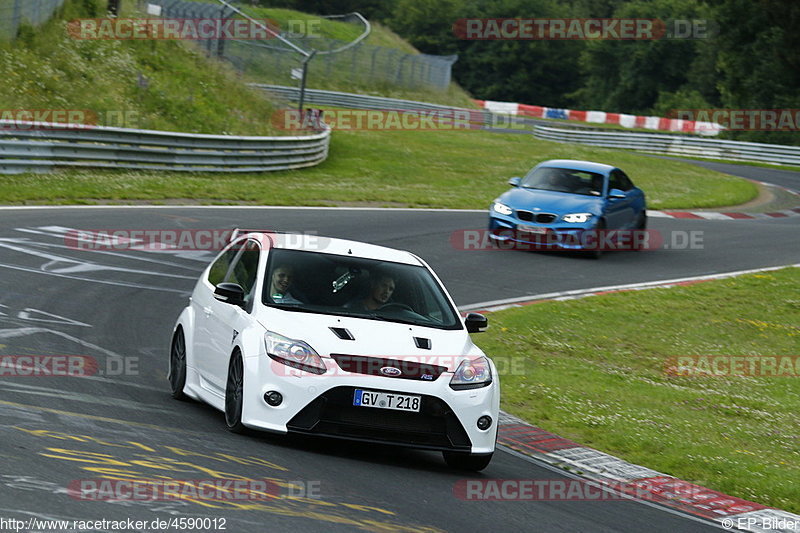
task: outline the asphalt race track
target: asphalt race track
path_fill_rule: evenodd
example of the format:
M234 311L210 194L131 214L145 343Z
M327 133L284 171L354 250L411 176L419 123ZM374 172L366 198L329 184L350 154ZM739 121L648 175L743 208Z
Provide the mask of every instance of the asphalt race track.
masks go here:
M242 208L106 208L0 209L0 355L83 355L97 360L98 372L90 377L44 377L0 376L0 517L27 520L31 518L81 520L146 520L195 517L224 520L226 531L459 531L646 531L683 532L719 530L719 526L636 501L468 502L454 497L454 483L470 476L447 469L438 453L261 434L241 436L226 432L222 414L203 404L172 401L166 379L168 343L173 322L213 251L82 250L69 246L69 229L222 229L236 227L306 231L411 250L427 260L443 280L459 305L551 292L693 276L800 263L799 218L720 221L651 218L650 228L669 236L700 232L702 247L607 254L598 261L566 253L491 250L465 251L450 243L453 231L485 228L486 213L429 211ZM162 501L85 501L67 491L81 480L102 478L182 480L243 477L274 480L285 495L310 497L272 498L252 502ZM487 469L471 478L558 480L564 474L502 449ZM781 176L783 186L798 186L796 176Z

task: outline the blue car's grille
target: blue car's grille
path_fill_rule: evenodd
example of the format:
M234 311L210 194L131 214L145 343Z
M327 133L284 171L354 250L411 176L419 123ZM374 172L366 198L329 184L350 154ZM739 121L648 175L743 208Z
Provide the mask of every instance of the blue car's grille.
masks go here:
M517 218L523 221L530 222L534 222L546 224L551 223L556 220L557 216L551 213L534 213L530 211L522 210L517 210L516 212Z

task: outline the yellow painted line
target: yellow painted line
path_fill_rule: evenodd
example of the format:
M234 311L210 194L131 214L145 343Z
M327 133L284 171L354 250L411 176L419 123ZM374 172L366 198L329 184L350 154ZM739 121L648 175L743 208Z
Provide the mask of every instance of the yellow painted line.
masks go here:
M0 400L0 405L15 407L75 417L99 421L108 422L163 431L167 431L177 433L197 433L191 431L174 429L156 425L123 420L112 418L73 412L38 406L23 404Z

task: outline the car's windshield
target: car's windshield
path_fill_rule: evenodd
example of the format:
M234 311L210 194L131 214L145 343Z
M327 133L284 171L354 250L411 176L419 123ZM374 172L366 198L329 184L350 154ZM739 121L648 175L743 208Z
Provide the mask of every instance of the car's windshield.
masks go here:
M351 316L444 329L458 329L462 327L459 317L445 296L439 284L425 267L355 257L284 249L271 249L267 267L262 301L267 306L294 311Z
M602 196L604 177L600 174L572 169L548 167L538 167L527 174L520 184L523 188L547 190L592 196Z

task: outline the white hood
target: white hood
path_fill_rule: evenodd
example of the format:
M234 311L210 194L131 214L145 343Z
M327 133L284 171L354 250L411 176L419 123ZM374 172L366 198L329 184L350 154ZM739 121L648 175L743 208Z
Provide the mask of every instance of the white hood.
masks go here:
M408 359L447 367L449 371L454 371L463 359L484 355L480 349L473 344L465 328L457 330L447 330L369 319L302 312L296 312L263 307L257 318L266 329L289 338L306 342L323 358L333 354L359 355L395 359ZM329 328L345 328L355 340L341 339ZM414 337L419 337L430 340L431 350L416 347Z

